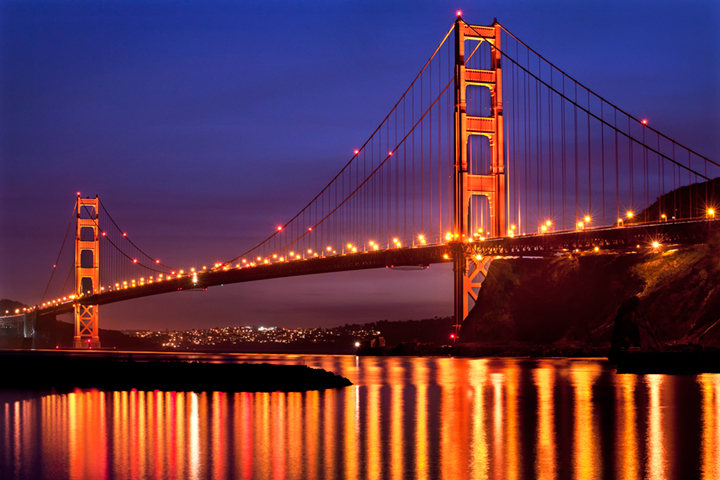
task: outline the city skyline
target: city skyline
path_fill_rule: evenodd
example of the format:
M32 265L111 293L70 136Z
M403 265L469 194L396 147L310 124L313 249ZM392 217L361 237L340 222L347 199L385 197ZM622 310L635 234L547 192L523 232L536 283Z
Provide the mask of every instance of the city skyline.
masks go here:
M2 254L0 295L30 304L39 301L65 229L76 191L99 197L139 247L182 269L228 260L269 235L319 191L380 122L450 27L458 6L469 23L488 24L496 19L545 57L612 103L651 122L653 127L715 160L718 145L718 89L717 5L701 1L679 11L669 3L628 5L612 2L580 7L559 1L542 10L525 2L483 8L445 3L344 4L340 6L292 3L204 6L192 2L175 8L159 3L112 2L99 7L42 2L27 6L12 1L2 6L2 120ZM390 271L352 272L264 281L140 299L100 308L100 328L204 328L217 325L270 324L286 327L334 326L349 323L427 318L452 314L452 273L448 264L423 271ZM687 35L665 36L688 28Z

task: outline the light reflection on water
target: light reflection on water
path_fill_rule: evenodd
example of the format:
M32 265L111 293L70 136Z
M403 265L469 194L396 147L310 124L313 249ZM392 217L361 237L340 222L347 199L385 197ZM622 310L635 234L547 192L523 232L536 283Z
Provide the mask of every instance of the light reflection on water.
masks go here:
M335 390L301 393L206 393L78 390L68 393L1 392L0 477L94 479L99 478L384 479L588 479L599 478L640 479L720 478L720 375L676 376L648 375L617 375L605 361L589 359L511 359L395 358L324 356L232 356L233 361L251 359L318 366L352 379L354 386Z

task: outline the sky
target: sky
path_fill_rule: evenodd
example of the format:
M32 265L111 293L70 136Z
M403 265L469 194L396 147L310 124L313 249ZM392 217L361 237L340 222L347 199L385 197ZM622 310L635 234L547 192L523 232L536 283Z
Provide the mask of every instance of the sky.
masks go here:
M720 7L716 0L674 1L325 1L16 1L0 0L0 297L32 304L40 301L67 226L77 192L98 197L140 248L174 266L206 265L236 257L294 215L337 173L390 110L451 26L458 8L469 23L487 25L495 18L528 45L601 96L637 117L648 118L654 128L717 162L720 158ZM254 324L287 327L326 327L350 323L427 318L452 315L452 270L447 264L420 271L375 270L278 279L155 296L101 307L100 326L117 329L182 329Z

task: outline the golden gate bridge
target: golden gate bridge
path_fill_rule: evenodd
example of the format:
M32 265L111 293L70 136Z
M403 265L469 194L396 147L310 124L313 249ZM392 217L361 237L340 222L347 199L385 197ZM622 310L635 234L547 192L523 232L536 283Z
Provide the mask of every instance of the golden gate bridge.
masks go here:
M720 165L668 137L579 83L495 21L490 27L467 24L458 11L457 19L405 92L364 143L358 147L333 179L293 217L279 226L262 241L225 262L199 267L170 266L138 247L117 224L99 198L77 197L61 249L40 303L16 314L33 317L74 312L76 348L99 348L99 305L163 293L272 278L374 268L425 267L434 263L453 263L456 327L460 327L472 307L492 259L501 256L581 255L644 249L661 250L670 243L705 243L714 230L715 212L720 204ZM70 231L74 230L74 249L70 248Z

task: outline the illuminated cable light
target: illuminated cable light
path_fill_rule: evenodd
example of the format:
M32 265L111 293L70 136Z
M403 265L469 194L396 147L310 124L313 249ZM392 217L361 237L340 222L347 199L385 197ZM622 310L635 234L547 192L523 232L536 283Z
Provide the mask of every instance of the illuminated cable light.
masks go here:
M312 231L312 227L308 227L308 231Z
M156 259L155 262L156 264L160 264L160 260L158 259Z
M632 219L634 217L634 213L632 211L628 211L626 215L628 219Z
M354 152L355 155L358 155L359 154L359 150L357 149L355 149Z
M326 249L329 253L330 252L332 251L332 247L331 246L327 246Z
M281 226L277 226L277 230L280 231L281 231L283 227Z
M138 260L137 259L133 259L133 263L137 264L138 262Z
M462 12L461 10L457 10L456 15L458 16L456 17L460 17L462 16Z
M123 235L122 233L123 237L127 237L127 233L123 233Z
M585 216L584 218L584 222L587 224L589 224L591 221L591 217L589 216Z
M647 119L642 119L641 122L643 125L647 125L648 121Z

